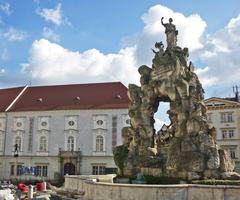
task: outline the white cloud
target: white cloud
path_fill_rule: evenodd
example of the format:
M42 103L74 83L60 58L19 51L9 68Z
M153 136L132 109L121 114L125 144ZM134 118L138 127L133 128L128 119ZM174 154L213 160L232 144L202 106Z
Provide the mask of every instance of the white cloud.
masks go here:
M60 42L60 36L54 33L54 31L52 29L45 27L43 29L43 36L46 38L51 40L55 42Z
M116 54L102 54L99 50L95 49L91 49L81 53L79 52L74 52L64 48L56 43L52 43L44 38L40 40L36 40L32 45L30 52L29 62L22 65L22 72L30 73L32 77L35 82L46 83L68 83L112 81L122 81L123 83L136 82L138 79L137 68L135 68L135 63L133 55L134 47L122 49Z
M201 41L201 39L202 35L206 27L206 23L199 15L195 14L193 14L189 16L185 16L182 14L178 12L174 12L174 11L164 6L160 5L157 5L150 8L149 11L142 16L143 22L145 23L144 32L151 36L154 35L158 35L158 37L165 38L164 32L164 28L161 24L161 18L164 17L164 21L168 21L169 17L174 19L174 24L176 24L180 34L178 36L178 45L183 47L187 47L192 51L196 49L204 47Z
M142 33L135 38L135 42L122 49L118 53L112 54L104 54L96 49L92 49L81 52L74 52L45 39L38 40L33 43L30 51L29 62L23 65L22 66L22 70L27 73L31 73L33 79L40 83L86 82L109 81L121 81L126 84L139 82L139 76L137 69L140 65L147 64L151 67L151 62L153 55L151 49L154 45L156 41L165 40L164 28L161 24L160 20L163 15L168 20L169 16L173 18L179 32L179 45L187 46L191 45L191 50L193 51L202 47L201 38L207 24L197 15L191 15L186 17L180 13L175 12L166 7L159 5L149 8L149 11L143 15L142 19L145 25ZM61 4L58 4L56 9L43 9L39 14L47 20L52 22L58 25L62 23ZM58 39L54 38L54 34L51 29L44 28L44 37L56 42ZM56 73L58 77L56 80Z
M166 44L165 29L161 23L161 18L164 17L164 22L168 22L168 18L173 18L173 22L176 26L177 30L179 31L178 40L178 46L184 47L188 47L191 52L193 52L203 47L202 37L206 27L206 23L199 15L195 14L190 15L186 16L178 12L174 12L174 11L164 6L160 5L157 5L150 8L147 13L145 13L142 17L144 24L144 29L142 33L138 35L136 39L137 43L136 57L139 65L144 64L151 65L151 62L153 55L150 48L153 48L156 41L163 41L166 48Z
M45 21L54 23L56 25L68 24L69 26L70 22L66 19L68 18L64 18L62 14L61 7L61 3L58 3L55 9L53 9L43 8L41 11L37 10L37 14L38 14L43 18L44 18Z
M165 123L166 124L165 122L157 118L154 119L155 121L154 127L155 129L157 133Z
M200 58L201 64L206 67L195 69L205 88L218 84L220 80L222 84L231 83L239 81L240 73L239 62L240 64L240 16L234 18L222 29L211 35L205 35L206 23L199 15L195 14L187 16L161 5L157 5L150 8L142 17L144 23L144 27L143 31L133 37L125 38L125 47L114 54L103 54L100 50L94 49L90 49L83 52L78 52L69 50L57 44L51 42L45 39L37 40L32 44L28 61L29 62L22 66L22 70L26 73L30 73L34 81L41 84L52 83L92 82L109 81L121 81L126 84L131 83L138 83L139 79L139 75L136 69L141 65L146 64L150 67L153 56L152 49L156 41L162 41L166 44L165 31L161 23L161 17L164 17L165 22L171 17L179 32L178 39L178 45L182 47L189 47L190 53L190 57ZM43 9L40 13L45 20L50 21L58 25L62 24L61 3L54 9ZM43 33L45 38L58 42L58 38L51 29L44 28Z
M0 5L0 10L3 11L6 15L10 15L12 12L10 8L10 4L6 2L7 3L1 4Z
M167 112L170 108L170 104L167 102L160 102L160 104L159 104L157 112L154 114L154 118L155 122L154 127L157 133L165 123L165 125L170 125L170 121L169 116L167 113Z
M23 40L27 37L27 33L23 31L15 29L16 28L10 27L7 31L0 34L1 36L6 38L7 40L12 41L19 41Z
M5 73L5 69L1 68L3 69L0 69L0 73L2 74Z
M240 36L239 38L240 32L240 14L236 18L232 18L228 24L222 29L213 34L209 35L208 36L203 49L200 51L199 55L201 62L206 64L206 71L202 71L199 76L209 81L210 85L218 84L225 85L229 85L229 88L233 84L239 84L240 70L239 66L240 62Z
M195 72L198 76L203 86L204 87L211 86L217 83L218 82L218 78L214 76L209 73L210 71L209 67L204 67L206 68L199 68L195 70Z
M7 49L4 49L1 53L1 57L0 55L1 60L5 61L9 59L9 57Z

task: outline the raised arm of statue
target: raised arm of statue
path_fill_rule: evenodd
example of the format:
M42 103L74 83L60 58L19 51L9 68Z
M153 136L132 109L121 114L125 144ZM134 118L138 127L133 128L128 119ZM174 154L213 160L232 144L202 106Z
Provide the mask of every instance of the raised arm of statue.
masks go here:
M162 17L161 19L161 23L165 28L165 24L163 22L164 17Z

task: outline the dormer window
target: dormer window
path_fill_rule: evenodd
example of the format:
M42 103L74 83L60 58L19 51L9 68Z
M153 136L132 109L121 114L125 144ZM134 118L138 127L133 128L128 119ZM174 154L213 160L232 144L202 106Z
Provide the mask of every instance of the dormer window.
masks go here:
M37 100L38 102L42 102L44 100L42 98L38 98Z
M80 97L78 96L74 98L76 99L74 100L76 100L80 101Z
M121 94L120 96L119 94L115 96L115 99L122 99Z

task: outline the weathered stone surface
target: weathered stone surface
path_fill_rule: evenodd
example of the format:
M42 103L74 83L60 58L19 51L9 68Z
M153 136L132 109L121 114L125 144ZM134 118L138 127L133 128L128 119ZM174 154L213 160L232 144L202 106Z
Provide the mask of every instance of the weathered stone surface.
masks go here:
M239 180L240 178L240 174L236 172L224 172L221 174L221 178L223 179L230 180Z
M129 115L131 119L131 127L122 129L124 144L128 149L128 154L124 163L124 167L123 171L124 175L134 176L144 168L152 168L161 169L163 175L191 179L209 177L220 177L222 172L228 172L233 170L234 165L229 156L217 148L216 141L216 131L214 128L210 129L207 123L206 116L206 109L203 103L204 97L204 91L200 82L197 76L193 71L194 67L191 61L188 64L188 49L177 46L177 31L175 26L170 19L168 23L164 23L162 18L162 25L166 28L167 42L167 47L165 50L162 42L157 42L154 46L158 49L153 51L155 55L152 61L152 68L145 65L139 67L140 79L141 86L129 84L128 96L130 100L129 109ZM165 125L159 130L154 130L154 113L156 113L162 102L170 102L170 108L168 112L170 121L170 125Z
M198 173L194 172L188 172L188 180L197 180L201 178L201 177Z
M156 176L160 177L162 174L162 169L158 168L141 168L141 173L144 175Z
M218 152L219 152L220 160L220 170L223 172L232 172L234 170L235 164L233 160L231 159L229 154L228 154L226 150L219 149Z
M218 169L220 166L220 160L217 148L212 148L210 149L209 150L209 158L207 162L207 165L208 169L214 170L212 169Z
M219 179L221 175L220 174L218 170L210 170L208 169L204 171L204 178L209 179L214 178L215 179Z

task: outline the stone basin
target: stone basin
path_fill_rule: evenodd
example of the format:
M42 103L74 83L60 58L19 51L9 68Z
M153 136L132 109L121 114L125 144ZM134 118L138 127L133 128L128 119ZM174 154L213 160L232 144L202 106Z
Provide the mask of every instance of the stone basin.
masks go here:
M157 185L135 184L120 184L108 182L95 182L91 180L92 176L80 176L65 176L65 190L75 192L84 192L83 200L88 200L204 200L238 200L240 195L240 186L220 185L207 185L187 184L165 185ZM104 175L101 176L103 179ZM93 177L96 178L96 176Z

